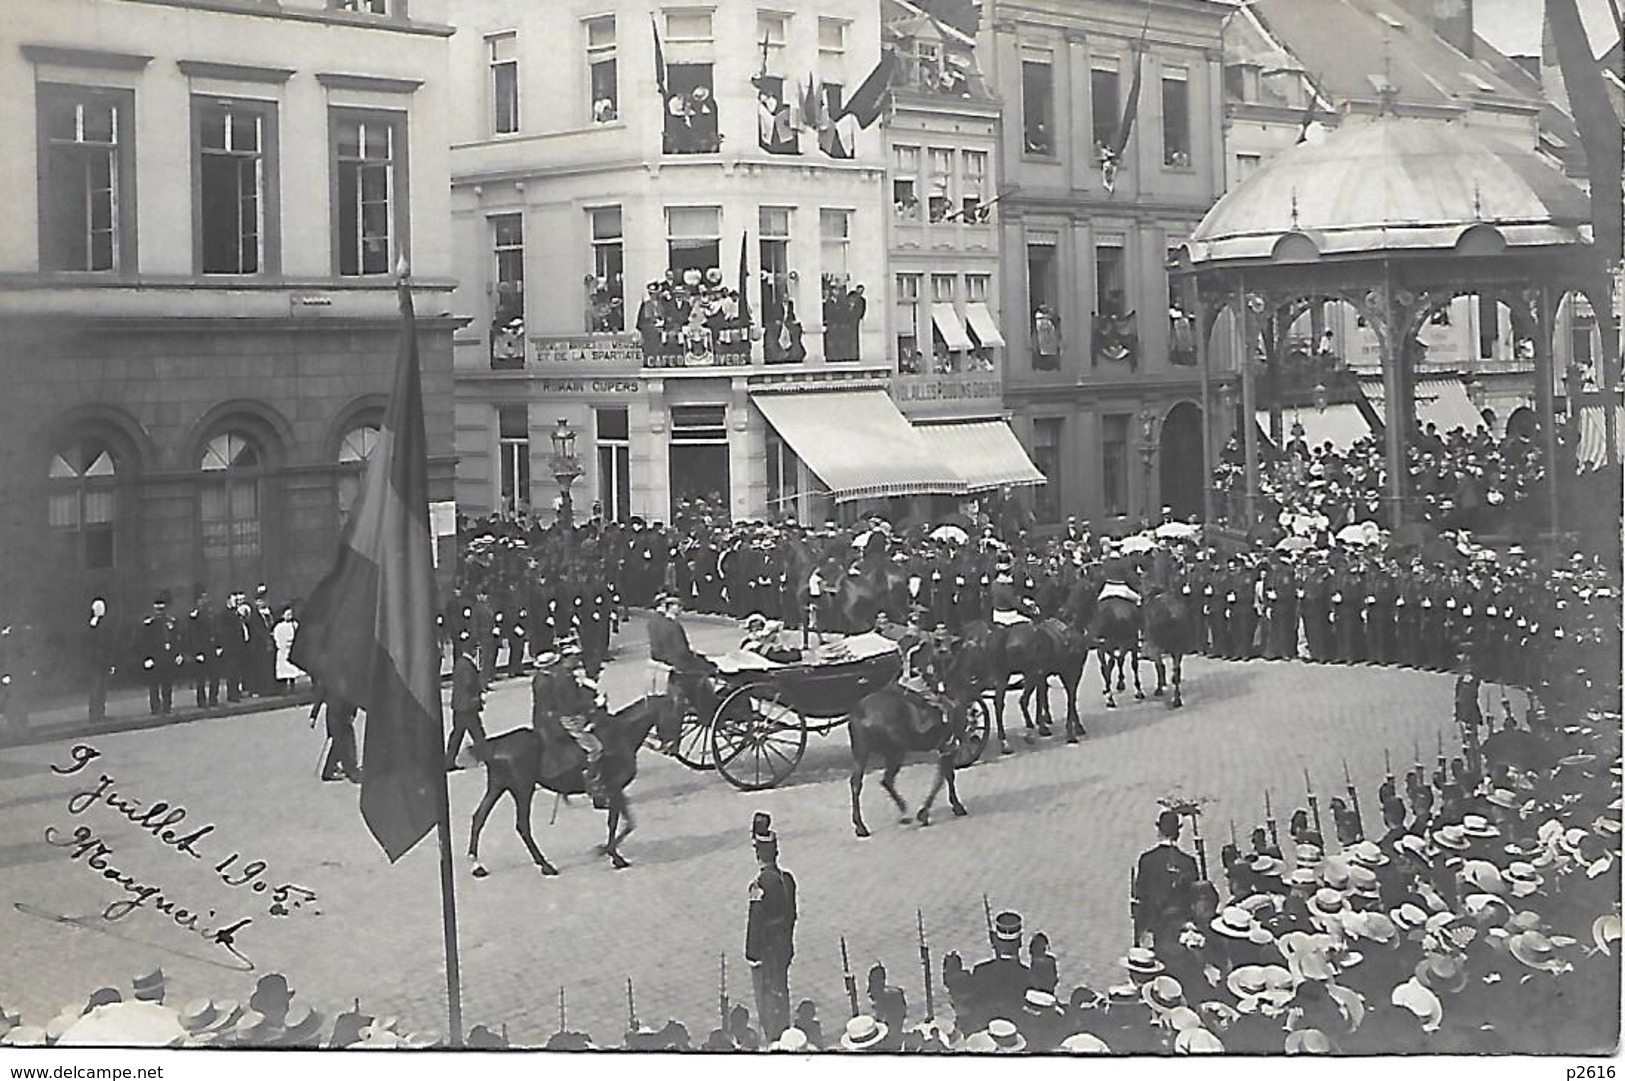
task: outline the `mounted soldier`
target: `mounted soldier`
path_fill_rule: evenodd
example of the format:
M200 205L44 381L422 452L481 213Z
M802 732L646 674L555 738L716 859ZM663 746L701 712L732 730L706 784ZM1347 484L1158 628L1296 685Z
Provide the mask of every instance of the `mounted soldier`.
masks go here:
M559 640L556 652L548 652L537 658L537 670L532 680L533 704L531 721L545 744L556 741L560 733L569 737L585 754L585 787L595 806L603 809L606 805L600 769L602 744L592 729L593 717L605 708L602 694L586 676L578 640L572 637Z
M1120 545L1109 541L1102 567L1104 583L1097 597L1097 601L1113 598L1122 598L1136 605L1142 602L1141 594L1134 586L1138 584L1138 578L1125 555L1121 551Z
M989 591L993 624L1002 626L1030 623L1037 614L1037 607L1031 599L1023 595L1015 580L1013 564L1001 561L997 566L995 576Z

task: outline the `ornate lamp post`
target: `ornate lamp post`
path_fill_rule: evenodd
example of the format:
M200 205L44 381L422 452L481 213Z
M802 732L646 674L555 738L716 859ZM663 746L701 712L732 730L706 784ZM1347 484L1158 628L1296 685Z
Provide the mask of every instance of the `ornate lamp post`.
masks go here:
M1313 388L1313 402L1318 412L1324 412L1327 407L1329 401L1329 397L1327 388L1323 382L1317 382Z
M1153 517L1152 480L1153 467L1158 450L1157 439L1158 415L1148 407L1140 411L1137 417L1139 425L1139 451L1143 465L1142 494L1145 516L1148 520Z
M560 418L550 437L553 450L551 469L560 491L558 510L556 520L562 528L566 549L566 556L570 554L574 522L573 502L571 491L574 482L584 473L575 451L577 433L572 430L567 420Z

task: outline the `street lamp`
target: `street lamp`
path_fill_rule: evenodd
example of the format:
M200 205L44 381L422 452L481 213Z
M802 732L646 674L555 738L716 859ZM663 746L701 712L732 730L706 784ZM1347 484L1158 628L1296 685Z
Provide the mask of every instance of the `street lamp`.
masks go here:
M552 472L560 490L558 511L556 520L563 528L567 552L573 530L574 520L571 486L584 473L575 451L577 433L572 430L567 420L560 418L550 437L553 449Z

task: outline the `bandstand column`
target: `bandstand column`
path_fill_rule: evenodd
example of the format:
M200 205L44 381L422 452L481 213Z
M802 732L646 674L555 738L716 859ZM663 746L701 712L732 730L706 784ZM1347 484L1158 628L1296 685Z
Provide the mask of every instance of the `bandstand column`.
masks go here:
M1404 422L1404 359L1405 347L1392 295L1392 281L1386 280L1382 294L1381 330L1378 336L1384 385L1386 466L1391 514L1390 529L1398 529L1405 522L1406 434Z
M1555 428L1556 422L1552 347L1553 331L1553 302L1550 287L1542 283L1535 294L1535 374L1537 411L1540 418L1545 469L1549 522L1553 545L1556 545L1559 528L1558 463Z
M1252 356L1255 337L1252 314L1243 276L1238 279L1234 324L1236 341L1234 352L1241 376L1242 400L1240 424L1242 428L1244 456L1244 514L1249 532L1257 521L1257 499L1259 488L1259 452L1256 421L1256 394Z
M1214 522L1213 487L1214 461L1210 362L1208 308L1201 298L1200 291L1192 288L1195 299L1193 306L1197 356L1200 380L1203 479L1202 488L1203 523Z

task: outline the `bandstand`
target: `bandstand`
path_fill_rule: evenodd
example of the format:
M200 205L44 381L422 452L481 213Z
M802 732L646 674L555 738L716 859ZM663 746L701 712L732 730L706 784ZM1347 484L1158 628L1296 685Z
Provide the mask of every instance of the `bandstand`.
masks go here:
M1212 370L1214 332L1225 312L1239 378L1245 461L1245 515L1248 527L1257 523L1260 445L1255 422L1260 362L1277 366L1285 352L1289 327L1313 307L1330 300L1350 303L1371 328L1379 345L1386 408L1384 497L1395 528L1406 520L1407 443L1414 427L1418 333L1434 313L1462 294L1491 298L1508 309L1514 338L1533 343L1536 407L1545 462L1556 462L1553 350L1555 313L1569 293L1584 295L1599 314L1611 311L1607 268L1592 241L1588 195L1545 158L1491 130L1456 121L1383 115L1367 120L1352 117L1317 143L1303 143L1284 153L1218 201L1178 252L1175 272L1184 275L1195 305L1206 420L1214 391L1236 377ZM1618 351L1611 319L1599 319L1603 335L1602 387L1619 387ZM1546 511L1554 533L1559 525L1557 485L1546 484ZM1616 447L1615 409L1607 408L1607 446ZM1280 446L1279 401L1273 401L1272 435ZM1213 444L1208 437L1206 466L1211 477ZM1213 494L1209 485L1206 510L1211 521Z

